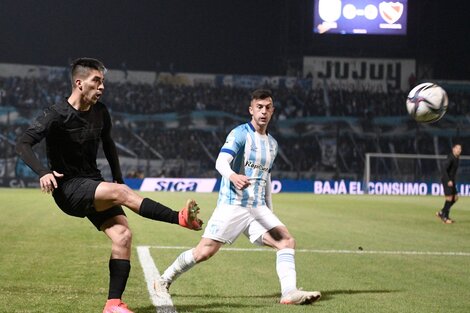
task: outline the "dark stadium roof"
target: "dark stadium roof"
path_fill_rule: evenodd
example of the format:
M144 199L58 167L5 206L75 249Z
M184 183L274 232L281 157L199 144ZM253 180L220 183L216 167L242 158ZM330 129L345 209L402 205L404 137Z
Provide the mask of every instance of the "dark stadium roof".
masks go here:
M78 0L61 1L55 0L1 0L0 5L0 62L57 65L66 65L69 59L79 56L90 56L101 58L109 67L118 68L124 61L129 69L167 70L172 62L176 71L221 73L264 74L271 75L284 73L289 59L299 59L303 55L328 55L343 56L420 58L431 64L437 77L447 79L468 79L470 70L469 51L466 32L470 29L468 15L469 1L459 1L457 6L450 6L452 2L435 0L409 1L409 35L405 37L371 37L367 38L332 36L319 38L310 33L313 5L313 0L267 0L245 1L210 0L193 1L179 0L100 1Z

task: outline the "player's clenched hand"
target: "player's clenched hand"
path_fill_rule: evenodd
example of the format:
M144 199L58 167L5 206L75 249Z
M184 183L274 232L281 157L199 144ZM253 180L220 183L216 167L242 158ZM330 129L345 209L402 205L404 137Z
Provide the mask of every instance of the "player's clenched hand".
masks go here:
M448 184L449 187L453 187L453 182L451 181L449 181Z
M250 185L250 183L247 176L243 175L236 174L232 174L230 177L231 182L234 184L236 188L242 190L246 188Z
M54 173L49 173L45 175L43 175L40 179L40 186L42 191L48 193L52 192L58 186L57 184L56 177L63 177L63 174L61 174L55 171L52 172Z

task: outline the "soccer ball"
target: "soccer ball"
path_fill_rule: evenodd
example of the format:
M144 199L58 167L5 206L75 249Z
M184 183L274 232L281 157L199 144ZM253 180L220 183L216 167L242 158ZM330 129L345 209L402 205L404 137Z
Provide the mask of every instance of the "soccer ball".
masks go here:
M437 84L427 82L418 85L411 90L408 94L406 104L408 112L417 122L424 123L430 123L435 122L442 118L446 112L448 107L448 98L445 90Z

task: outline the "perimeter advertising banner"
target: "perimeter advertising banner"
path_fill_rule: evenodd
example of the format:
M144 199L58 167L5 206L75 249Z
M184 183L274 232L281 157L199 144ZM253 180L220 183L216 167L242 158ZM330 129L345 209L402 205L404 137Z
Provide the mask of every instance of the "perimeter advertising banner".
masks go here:
M272 180L272 193L289 192L298 192L318 194L349 195L361 195L365 194L376 195L433 195L437 196L444 195L441 183L425 182L370 182L365 190L363 182L359 181L337 180ZM218 192L220 185L220 179L178 178L146 178L144 179L126 179L126 184L134 189L142 191L185 192ZM470 184L465 183L457 184L458 191L460 196L470 196Z
M194 192L210 192L214 191L217 179L213 179L171 178L145 178L142 183L140 187L140 191L156 191L185 192L189 191Z
M332 88L340 88L361 89L381 91L386 91L391 88L406 91L410 89L409 79L415 75L415 69L416 63L414 59L388 59L354 58L305 56L303 62L303 66L304 78L307 74L312 77L314 86L321 86L325 83Z
M442 184L438 183L414 182L369 182L367 190L364 190L364 186L362 182L356 181L349 181L342 180L338 181L313 181L313 194L344 194L361 195L367 193L371 195L443 195L443 191ZM460 196L470 196L470 184L457 184L457 189Z

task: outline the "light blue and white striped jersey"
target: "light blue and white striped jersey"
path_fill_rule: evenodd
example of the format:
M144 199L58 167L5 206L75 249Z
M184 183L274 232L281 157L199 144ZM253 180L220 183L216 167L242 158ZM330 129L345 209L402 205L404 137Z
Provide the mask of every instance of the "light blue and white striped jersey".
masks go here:
M242 174L247 176L251 184L249 187L243 190L236 189L229 179L222 177L219 193L218 205L223 204L247 206L249 207L253 206L266 205L265 196L266 183L269 178L274 161L278 151L278 145L276 140L270 134L262 135L256 132L251 123L246 123L238 126L229 133L225 142L221 149L220 153L230 153L234 158L231 164L232 170L238 174Z

